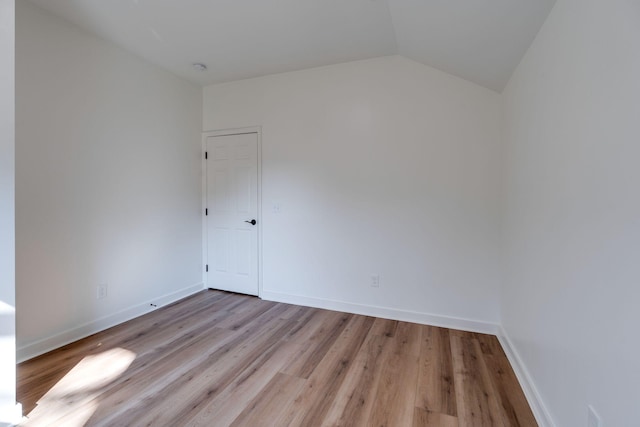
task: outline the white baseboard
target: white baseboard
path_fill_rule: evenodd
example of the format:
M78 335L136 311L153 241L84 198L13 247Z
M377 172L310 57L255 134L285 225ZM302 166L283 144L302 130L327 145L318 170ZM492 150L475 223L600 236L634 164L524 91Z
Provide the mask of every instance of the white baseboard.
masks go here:
M383 318L410 322L454 329L483 333L496 335L500 329L499 324L489 322L411 311L378 306L360 304L334 300L267 291L263 291L260 297L266 300L312 307Z
M32 342L18 348L17 351L17 359L18 363L22 362L93 334L140 316L205 289L204 283L201 282L182 289L150 300L142 303L122 310L118 312L86 323L77 327L59 333L53 336ZM152 303L158 307L151 306Z
M21 404L9 403L11 404L0 406L0 427L10 426L14 426L22 421L22 408Z
M497 336L502 346L522 388L529 404L540 427L554 427L556 426L538 391L526 366L502 326L500 326Z

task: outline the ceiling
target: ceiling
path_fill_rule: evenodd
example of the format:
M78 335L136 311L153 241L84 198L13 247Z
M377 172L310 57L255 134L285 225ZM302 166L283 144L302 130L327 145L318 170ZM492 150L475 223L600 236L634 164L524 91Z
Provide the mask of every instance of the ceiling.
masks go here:
M107 0L30 0L36 4L186 79L204 85L373 57L398 54L501 92L556 0ZM205 63L209 68L203 72L197 71L191 66L195 62Z

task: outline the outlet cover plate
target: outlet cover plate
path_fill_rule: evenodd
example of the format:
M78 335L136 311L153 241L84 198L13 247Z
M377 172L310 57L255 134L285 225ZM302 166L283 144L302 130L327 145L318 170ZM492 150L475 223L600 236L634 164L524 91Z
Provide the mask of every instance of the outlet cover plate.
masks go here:
M99 284L97 288L97 299L103 299L107 297L107 284Z
M375 274L371 275L371 287L375 287L378 288L380 284L380 277L378 274Z

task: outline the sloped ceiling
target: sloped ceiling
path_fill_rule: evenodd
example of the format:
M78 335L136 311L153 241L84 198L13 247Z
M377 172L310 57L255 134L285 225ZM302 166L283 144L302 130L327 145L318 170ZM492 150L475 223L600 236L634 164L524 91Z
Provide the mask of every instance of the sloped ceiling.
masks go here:
M205 85L379 56L399 54L497 91L501 91L547 16L555 0L107 0L30 0L36 4L186 79ZM195 62L205 63L209 69L199 73L190 65Z

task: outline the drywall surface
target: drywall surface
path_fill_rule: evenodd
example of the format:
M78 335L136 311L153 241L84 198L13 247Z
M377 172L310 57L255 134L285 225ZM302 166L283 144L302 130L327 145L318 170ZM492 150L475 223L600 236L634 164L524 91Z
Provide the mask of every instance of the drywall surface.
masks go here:
M500 162L500 95L465 81L398 56L392 56L205 87L204 94L204 130L262 126L262 211L263 295L270 298L335 307L385 308L397 313L422 313L494 323L498 321L499 270L497 265ZM380 275L379 288L371 287L371 275Z
M640 179L640 3L628 0L559 0L504 92L504 139L506 148L505 277L502 299L503 326L524 363L556 425L564 427L583 427L587 425L587 405L592 404L607 426L637 426L640 419L640 383L638 327L640 323L640 194L638 190Z
M14 99L14 47L15 37L14 0L0 0L0 425L18 421L20 408L16 406L16 364L15 354L16 350L15 329L15 231L14 227L15 215L15 174L14 155L15 143L14 122L15 116Z
M66 340L76 338L73 331L90 331L92 323L158 298L176 294L201 282L201 219L200 146L202 89L186 82L70 25L25 1L17 4L16 79L16 139L17 338L19 348L29 347L43 339L59 336ZM108 284L106 298L97 300L97 286Z

